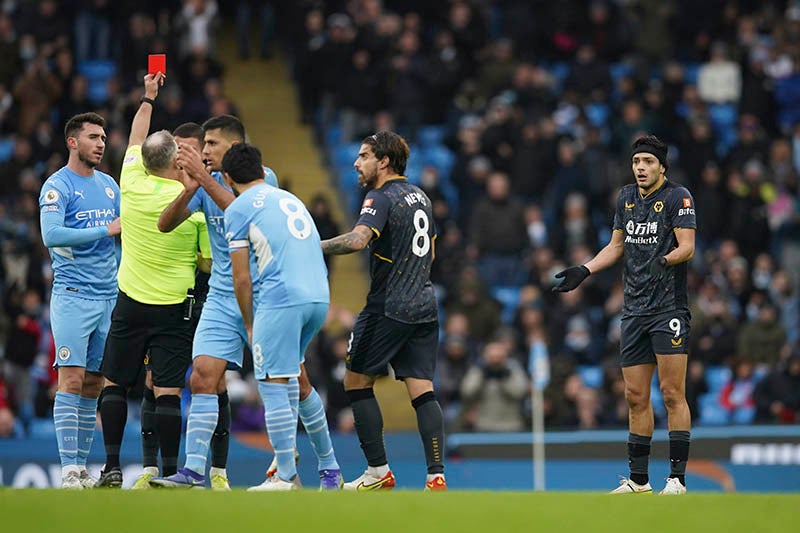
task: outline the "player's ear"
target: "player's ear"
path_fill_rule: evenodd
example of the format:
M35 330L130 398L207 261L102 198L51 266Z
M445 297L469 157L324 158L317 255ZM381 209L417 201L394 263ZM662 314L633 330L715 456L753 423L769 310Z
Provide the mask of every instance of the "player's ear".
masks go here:
M76 137L67 137L66 141L68 149L77 149L78 142Z

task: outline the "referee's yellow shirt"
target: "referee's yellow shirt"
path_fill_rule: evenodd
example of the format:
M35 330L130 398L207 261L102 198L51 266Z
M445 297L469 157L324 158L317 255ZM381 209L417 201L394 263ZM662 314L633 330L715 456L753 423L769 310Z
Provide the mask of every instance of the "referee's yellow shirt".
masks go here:
M186 299L188 289L194 286L198 248L204 257L211 257L207 230L202 213L196 213L170 233L163 233L158 230L157 223L162 212L184 189L180 182L148 174L143 165L140 146L129 146L125 156L120 176L122 240L122 257L118 275L119 289L137 302L154 305L166 305L180 303Z

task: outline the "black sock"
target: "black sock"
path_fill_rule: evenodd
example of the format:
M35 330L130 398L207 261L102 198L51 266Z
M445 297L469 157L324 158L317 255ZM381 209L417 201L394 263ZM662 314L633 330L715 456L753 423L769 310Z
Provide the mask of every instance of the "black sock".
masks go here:
M360 444L369 466L375 467L388 464L383 436L383 421L381 412L372 388L348 390L346 393L351 403L355 422L355 427L359 438Z
M180 406L181 400L180 396L174 395L164 395L156 398L155 420L161 454L162 469L161 476L169 476L177 473L177 463L179 451L182 419Z
M104 470L107 471L120 465L119 461L120 449L127 417L127 394L125 388L118 386L108 386L103 389L100 405L100 414L102 423L104 444L106 455L106 464Z
M444 442L444 426L441 408L433 392L426 392L412 400L412 405L416 411L419 432L421 436L426 458L428 474L444 474L444 465L442 455L442 449Z
M141 407L141 417L142 455L142 463L143 467L158 467L158 437L156 433L155 416L155 398L153 390L145 387Z
M210 445L212 458L211 462L211 466L215 468L226 468L229 447L231 418L231 410L229 401L228 392L225 391L218 394L219 415L217 425L214 431Z
M643 485L649 482L649 477L648 470L651 445L651 436L644 436L632 433L629 433L628 444L628 456L630 472L630 480L639 485Z
M669 431L670 477L678 479L682 485L686 486L685 478L686 464L689 456L690 440L690 431Z

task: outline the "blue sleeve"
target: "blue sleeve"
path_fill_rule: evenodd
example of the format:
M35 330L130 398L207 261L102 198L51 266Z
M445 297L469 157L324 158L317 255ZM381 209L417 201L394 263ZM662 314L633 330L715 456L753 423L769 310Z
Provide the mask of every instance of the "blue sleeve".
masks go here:
M375 190L371 190L366 196L362 205L359 218L355 225L365 225L374 231L379 238L385 226L388 216L390 205L388 198L382 192Z
M274 187L279 187L277 177L274 171L268 167L264 166L264 179L266 183Z
M229 250L235 250L241 248L249 247L248 230L248 225L246 216L238 210L238 207L234 201L225 211L224 216L224 220L226 232L226 239L228 242Z
M87 228L69 228L64 226L64 217L63 212L53 211L47 212L43 210L40 216L41 229L43 241L46 247L50 248L55 247L66 247L83 245L109 236L107 228L102 226Z
M199 188L189 202L187 207L192 214L203 209L203 196L205 193L204 189Z

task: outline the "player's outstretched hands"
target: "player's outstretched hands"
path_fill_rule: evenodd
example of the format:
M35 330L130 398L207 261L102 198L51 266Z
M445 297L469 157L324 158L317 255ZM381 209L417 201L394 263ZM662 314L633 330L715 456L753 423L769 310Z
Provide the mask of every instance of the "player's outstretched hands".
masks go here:
M653 260L649 265L649 272L652 279L656 280L660 279L666 270L666 264L667 262L665 257L661 256Z
M178 147L178 153L176 157L177 164L192 178L202 184L202 179L209 174L203 162L201 154L192 146L186 143L180 143Z
M559 279L563 278L563 280L560 284L553 287L552 290L559 292L568 292L578 287L591 273L588 268L583 265L570 267L556 274L555 278Z
M115 236L121 234L121 221L119 217L117 217L110 223L106 226L109 236Z

